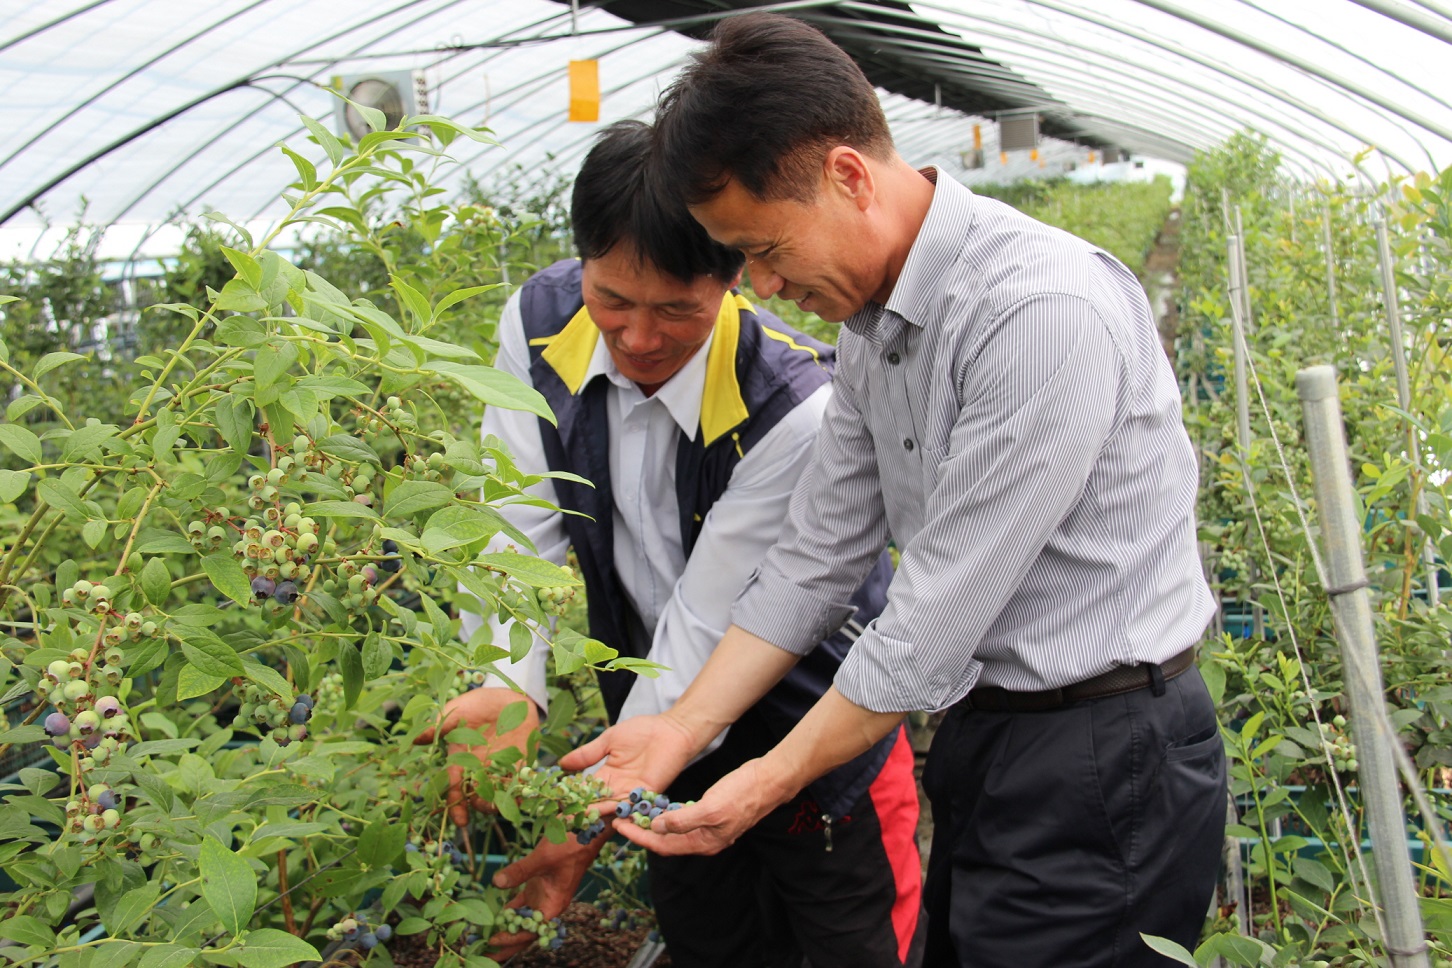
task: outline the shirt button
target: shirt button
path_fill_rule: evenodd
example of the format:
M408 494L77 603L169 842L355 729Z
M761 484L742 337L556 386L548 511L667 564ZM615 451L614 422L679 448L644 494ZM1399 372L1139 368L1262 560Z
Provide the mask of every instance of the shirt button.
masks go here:
M906 438L903 443L906 450L910 452L914 449L914 441L910 438Z
M892 365L896 365L900 363L900 355L896 352L890 352L887 357L887 361Z

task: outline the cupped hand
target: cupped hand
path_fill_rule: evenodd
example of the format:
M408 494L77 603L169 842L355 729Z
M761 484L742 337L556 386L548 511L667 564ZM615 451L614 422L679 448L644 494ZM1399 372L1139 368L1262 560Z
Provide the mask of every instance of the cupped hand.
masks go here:
M577 772L604 760L595 776L606 784L618 798L624 799L632 789L642 786L650 790L664 791L686 766L696 751L696 744L689 730L668 714L633 717L607 729L598 738L561 757L560 766Z
M649 829L641 828L628 818L615 821L615 829L630 841L661 855L716 854L728 847L790 796L772 794L773 785L764 778L760 760L751 760L724 776L708 789L698 802L662 814L653 820Z
M415 739L415 746L432 743L437 735L447 736L449 732L460 727L472 728L484 735L485 743L481 745L449 744L448 753L470 751L484 764L489 765L491 754L507 747L524 748L530 734L539 725L539 714L534 702L527 697L510 689L486 686L471 690L449 701L444 707L438 732L431 728ZM457 826L464 827L468 822L470 805L464 791L464 770L457 766L449 766L449 788L447 802L450 818ZM524 720L520 725L500 735L495 730L500 716L507 707L523 701L526 708ZM471 805L477 810L493 811L493 804L475 797Z

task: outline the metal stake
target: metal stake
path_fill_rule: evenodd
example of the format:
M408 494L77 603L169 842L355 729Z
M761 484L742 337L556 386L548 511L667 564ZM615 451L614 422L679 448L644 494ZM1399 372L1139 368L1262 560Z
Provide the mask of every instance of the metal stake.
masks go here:
M1330 365L1302 369L1295 380L1301 402L1325 557L1325 575L1336 635L1341 646L1352 735L1356 745L1362 791L1385 923L1384 945L1393 968L1426 968L1429 964L1406 834L1406 821L1390 743L1397 741L1386 714L1383 681L1378 661L1360 541L1363 536L1351 479L1335 370Z
M1248 494L1253 486L1248 463L1252 439L1249 416L1249 397L1247 367L1248 346L1244 321L1245 307L1248 303L1244 270L1243 239L1237 235L1231 235L1228 241L1227 261L1230 271L1230 298L1234 351L1234 374L1236 390L1237 436L1240 463L1244 484ZM1253 590L1249 594L1252 606L1253 634L1258 638L1265 639L1264 613ZM1257 578L1256 567L1252 563L1250 577L1252 589ZM1239 222L1239 208L1234 215Z

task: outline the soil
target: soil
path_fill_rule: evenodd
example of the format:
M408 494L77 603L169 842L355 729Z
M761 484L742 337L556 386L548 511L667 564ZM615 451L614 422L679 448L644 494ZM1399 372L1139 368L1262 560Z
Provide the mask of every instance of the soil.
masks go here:
M531 947L505 963L509 968L625 968L646 939L649 929L619 930L600 926L601 912L593 905L577 902L565 911L563 920L568 929L564 945L554 952ZM390 954L397 968L432 968L437 959L437 953L425 945L426 933L395 940L389 943ZM655 968L670 968L669 953L663 953L655 963Z

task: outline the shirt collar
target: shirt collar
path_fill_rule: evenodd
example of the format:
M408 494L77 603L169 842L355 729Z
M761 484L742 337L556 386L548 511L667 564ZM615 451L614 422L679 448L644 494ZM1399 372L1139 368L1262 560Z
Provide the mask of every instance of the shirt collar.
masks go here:
M972 192L951 177L943 177L940 170L929 168L921 172L936 185L929 208L886 304L870 302L846 320L845 325L873 343L887 343L901 327L897 319L920 328L938 324L942 309L942 271L956 260L962 248L964 236L972 227L974 211Z
M645 397L637 384L620 373L602 339L598 343L586 377L586 384L596 375L603 376L621 390L638 395L642 402L647 399L659 402L690 440L694 440L700 426L708 358L715 336L714 330L706 341L686 363L649 398Z

